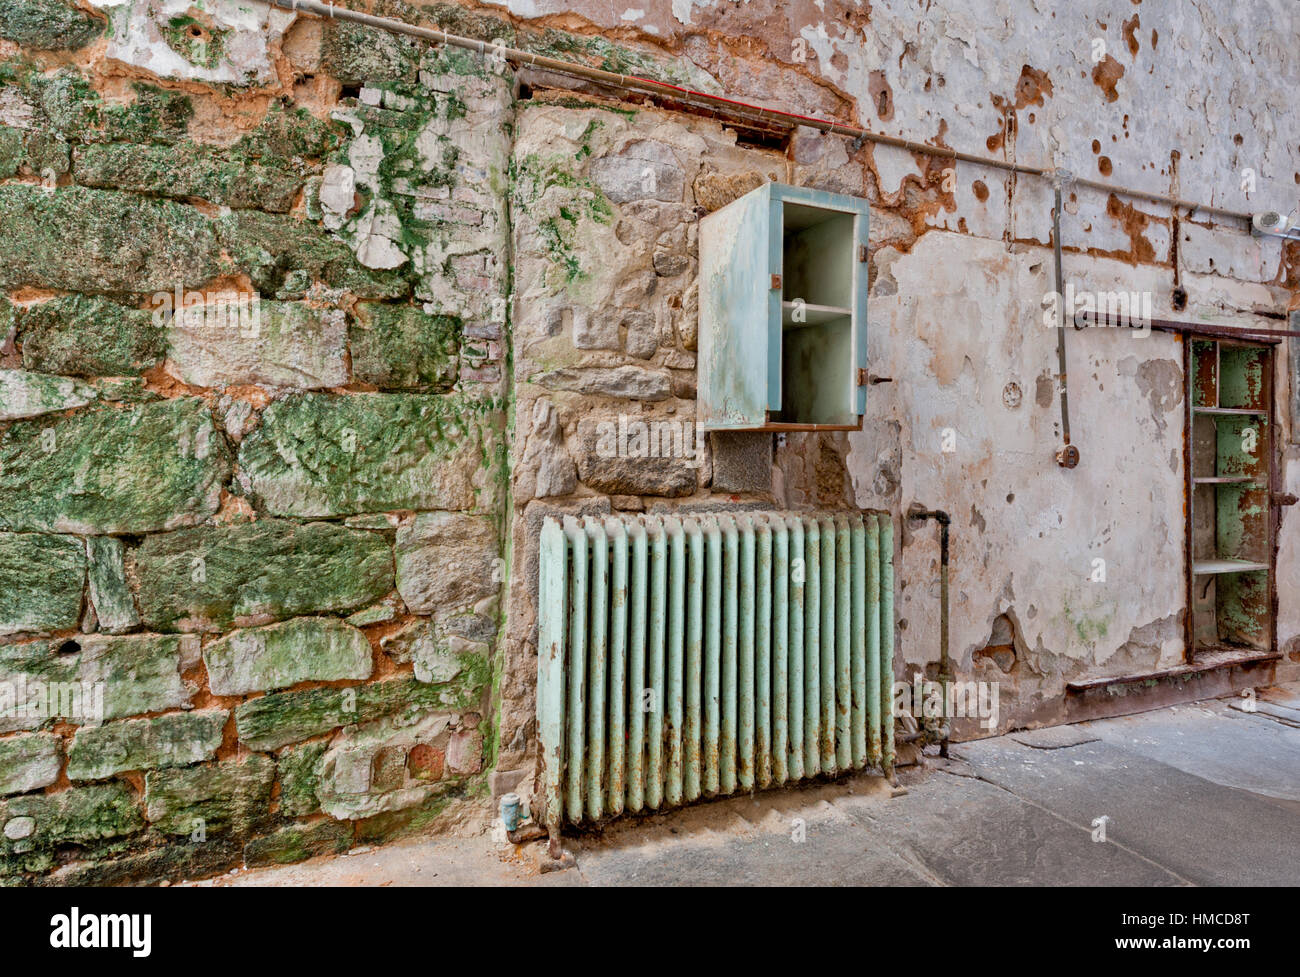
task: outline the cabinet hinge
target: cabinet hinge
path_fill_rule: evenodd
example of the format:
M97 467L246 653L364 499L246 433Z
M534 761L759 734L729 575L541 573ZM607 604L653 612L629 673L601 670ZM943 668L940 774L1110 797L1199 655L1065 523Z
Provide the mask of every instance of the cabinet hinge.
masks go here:
M782 288L782 279L780 274L771 274L771 289L778 290Z
M859 244L859 261L863 263L868 262L868 246L865 244Z

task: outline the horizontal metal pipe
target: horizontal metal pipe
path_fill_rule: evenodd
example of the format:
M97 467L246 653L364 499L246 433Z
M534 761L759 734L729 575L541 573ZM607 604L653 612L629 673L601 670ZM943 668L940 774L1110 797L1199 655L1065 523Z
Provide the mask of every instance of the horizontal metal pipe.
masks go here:
M608 86L660 95L747 121L768 121L792 127L798 125L929 156L976 164L1028 176L1050 178L1057 172L1052 168L1030 166L891 136L843 123L760 106L643 77L611 72L470 38L312 0L262 0L272 6L350 22L468 50L516 64L582 78ZM1199 211L1243 221L1249 230L1252 214L1151 192L1075 176L1073 184L1189 211Z
M1181 334L1196 334L1214 337L1276 343L1280 343L1284 338L1300 338L1300 330L1256 330L1212 324L1159 319L1151 319L1147 324L1153 330ZM1075 318L1075 328L1131 328L1131 322L1093 313L1081 312Z

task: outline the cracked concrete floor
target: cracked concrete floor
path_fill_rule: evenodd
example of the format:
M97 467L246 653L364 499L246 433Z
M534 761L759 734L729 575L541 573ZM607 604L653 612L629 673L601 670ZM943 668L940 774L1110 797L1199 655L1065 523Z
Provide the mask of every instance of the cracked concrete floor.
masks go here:
M1254 713L1240 710L1237 700L1211 700L1132 716L1010 735L953 746L950 761L927 756L925 767L900 770L900 791L870 774L821 785L729 799L609 827L601 834L566 839L577 867L541 875L534 854L540 846L498 846L486 835L469 839L419 839L285 867L242 871L201 885L1044 885L1300 885L1300 684L1267 690ZM1094 841L1095 823L1104 818L1106 841Z

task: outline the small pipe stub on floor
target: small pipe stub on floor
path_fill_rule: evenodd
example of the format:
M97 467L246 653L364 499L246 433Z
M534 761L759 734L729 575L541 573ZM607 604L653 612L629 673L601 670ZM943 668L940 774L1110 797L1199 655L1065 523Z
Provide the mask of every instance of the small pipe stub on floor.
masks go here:
M505 830L509 832L518 830L521 819L521 799L517 793L511 792L502 796L500 800L500 816Z

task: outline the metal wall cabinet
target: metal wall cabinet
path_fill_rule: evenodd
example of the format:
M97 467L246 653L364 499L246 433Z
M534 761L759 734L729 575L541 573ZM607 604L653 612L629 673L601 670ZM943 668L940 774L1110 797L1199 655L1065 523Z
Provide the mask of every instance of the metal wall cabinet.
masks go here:
M859 428L865 408L868 204L864 199L770 182L701 220L700 230L698 420L709 430L851 430Z

